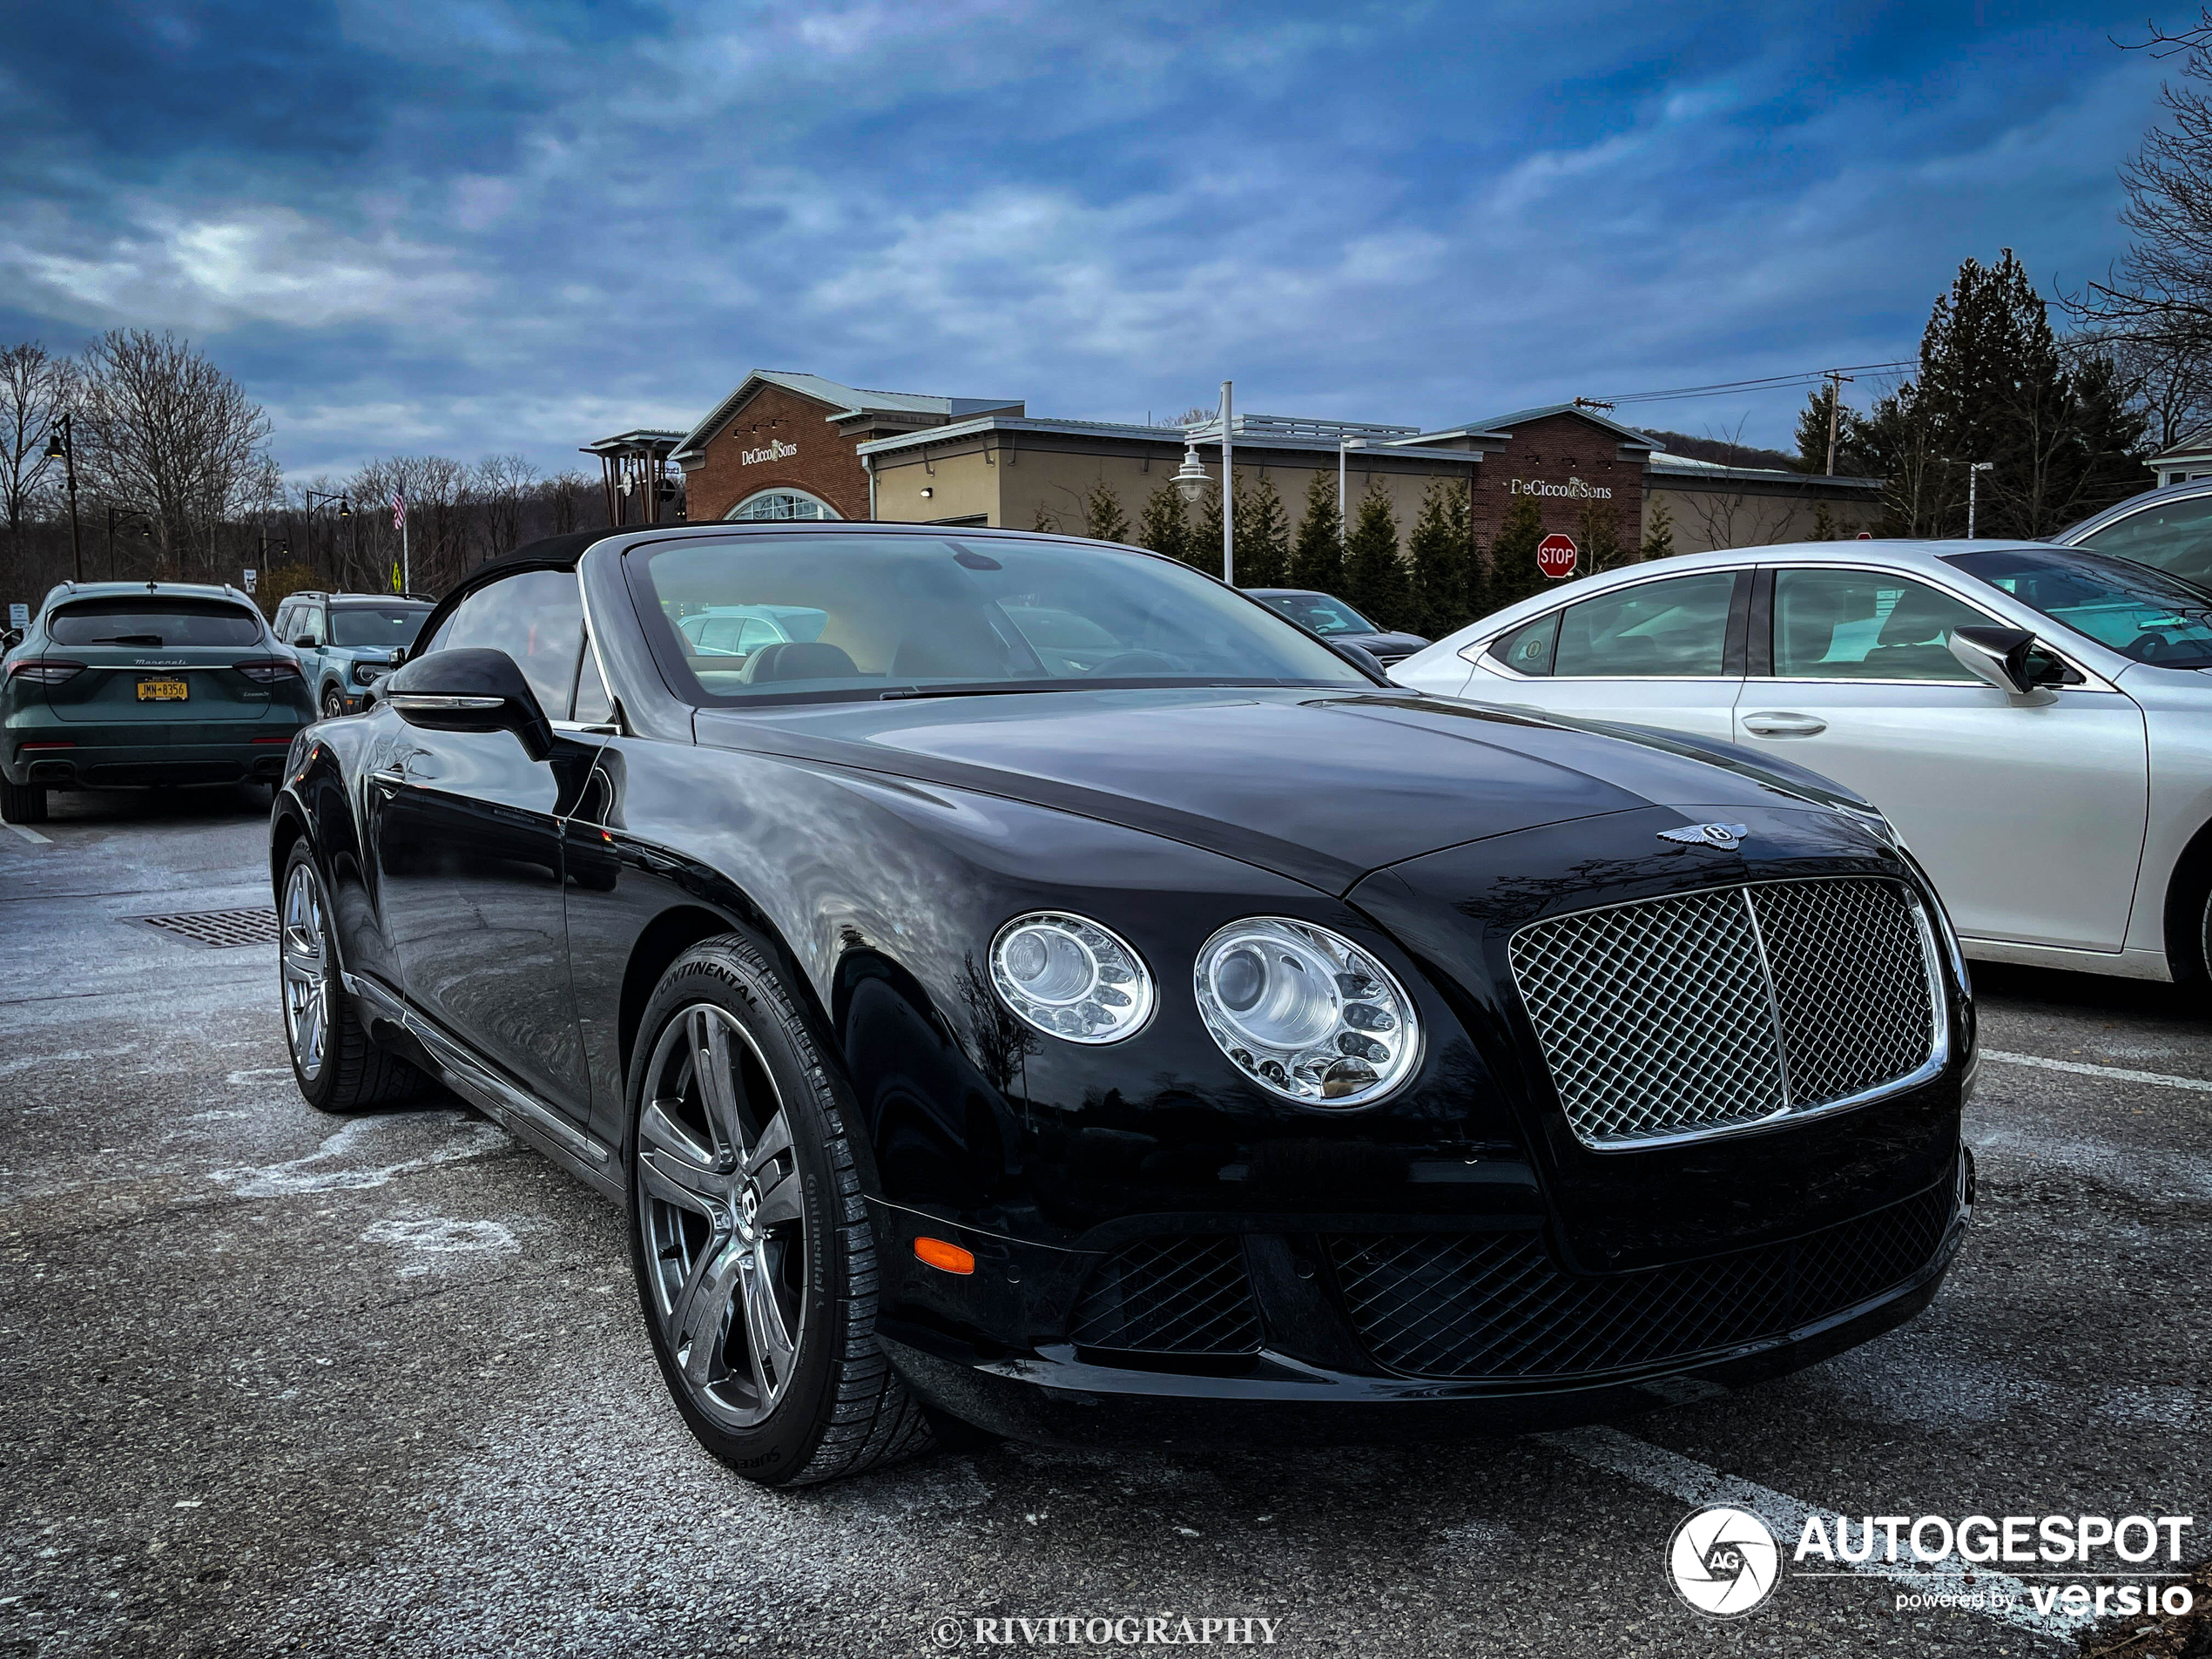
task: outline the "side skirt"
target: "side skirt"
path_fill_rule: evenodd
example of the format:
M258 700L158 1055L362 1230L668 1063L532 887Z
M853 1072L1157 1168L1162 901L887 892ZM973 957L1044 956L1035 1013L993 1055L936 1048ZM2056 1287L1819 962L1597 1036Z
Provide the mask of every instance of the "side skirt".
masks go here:
M344 986L374 1021L397 1026L430 1057L447 1086L545 1157L619 1206L626 1200L618 1161L612 1149L476 1058L462 1044L411 1009L391 990L368 977L346 971L341 976Z

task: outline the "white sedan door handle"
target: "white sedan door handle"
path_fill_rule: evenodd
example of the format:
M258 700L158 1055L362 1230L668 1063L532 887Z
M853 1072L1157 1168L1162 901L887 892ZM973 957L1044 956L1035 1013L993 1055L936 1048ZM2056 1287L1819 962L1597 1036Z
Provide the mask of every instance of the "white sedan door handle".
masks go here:
M1826 723L1817 718L1799 713L1779 711L1760 711L1745 716L1743 723L1746 731L1755 735L1774 738L1809 737L1819 734L1826 729Z

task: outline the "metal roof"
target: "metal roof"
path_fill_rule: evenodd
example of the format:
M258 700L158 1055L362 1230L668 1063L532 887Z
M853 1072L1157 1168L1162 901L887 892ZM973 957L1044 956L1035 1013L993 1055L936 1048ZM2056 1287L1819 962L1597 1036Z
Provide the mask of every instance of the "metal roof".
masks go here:
M988 415L961 421L875 440L857 446L857 453L866 456L917 448L996 430L1117 437L1172 446L1192 442L1218 445L1218 421L1187 428L1179 425L1160 426L1020 415ZM1231 434L1239 445L1257 450L1307 450L1332 456L1338 453L1339 423L1291 421L1283 417L1256 417L1272 425L1247 427L1239 416ZM1421 448L1408 438L1387 437L1372 441L1357 453L1368 457L1388 454L1413 456L1433 455L1462 463L1480 461L1479 452ZM1358 423L1340 423L1340 429L1356 435L1369 428L1398 435L1418 431L1411 428L1365 428Z
M1662 475L1844 486L1878 492L1885 487L1883 480L1838 475L1803 473L1790 469L1740 468L1661 450L1651 455L1646 462L1649 473Z
M1560 415L1571 415L1589 421L1618 435L1624 442L1656 449L1664 448L1647 433L1624 425L1570 401L1518 410L1503 415L1466 424L1465 431L1505 434L1515 426Z
M952 421L982 410L1019 408L1022 400L968 398L896 393L850 387L819 375L798 372L757 369L750 373L712 411L683 436L674 453L678 459L698 453L760 383L772 384L832 407L837 412L825 418L831 422L873 413L935 415Z

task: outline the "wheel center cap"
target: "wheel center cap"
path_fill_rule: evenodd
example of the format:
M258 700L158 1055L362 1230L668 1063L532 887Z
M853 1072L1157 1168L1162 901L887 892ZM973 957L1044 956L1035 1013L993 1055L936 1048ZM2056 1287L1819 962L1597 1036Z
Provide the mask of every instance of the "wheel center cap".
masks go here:
M754 1237L760 1202L757 1189L749 1184L740 1193L736 1220L739 1235L749 1241Z

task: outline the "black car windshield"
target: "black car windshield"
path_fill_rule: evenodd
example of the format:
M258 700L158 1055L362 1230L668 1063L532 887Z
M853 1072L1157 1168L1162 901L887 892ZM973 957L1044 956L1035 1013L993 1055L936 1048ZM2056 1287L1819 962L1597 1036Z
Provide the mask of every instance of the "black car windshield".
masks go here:
M410 647L431 608L428 605L377 604L350 604L329 608L330 644L346 647Z
M152 648L246 645L257 643L263 636L260 618L239 606L220 602L122 597L84 601L55 610L46 622L46 632L54 644L65 645L118 644Z
M1321 637L1371 634L1385 631L1342 601L1325 594L1299 592L1258 595L1264 604Z
M2212 597L2165 573L2121 559L2072 549L2007 549L1946 556L1947 562L2018 599L2047 617L2126 656L2170 668L2212 667Z
M1059 691L1103 685L1369 685L1354 668L1259 607L1186 567L1140 555L1045 540L945 537L856 531L664 543L651 552L644 575L666 626L657 641L663 654L679 659L707 701L962 694L964 690ZM755 628L722 638L706 651L686 617L804 618L806 627Z

